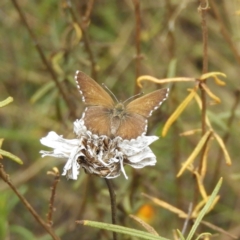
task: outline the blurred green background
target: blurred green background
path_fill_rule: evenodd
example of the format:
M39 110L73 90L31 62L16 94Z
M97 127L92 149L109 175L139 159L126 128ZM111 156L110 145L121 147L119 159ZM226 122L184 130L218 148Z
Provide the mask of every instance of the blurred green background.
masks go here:
M40 144L39 140L52 130L67 138L73 138L73 121L81 116L84 106L75 84L74 77L76 70L80 70L92 76L100 83L104 82L115 94L119 100L124 100L133 95L135 91L136 67L135 23L134 0L112 1L101 0L94 2L88 21L86 16L89 0L72 1L72 10L84 29L81 37L81 29L74 23L67 1L48 0L40 1L18 0L20 8L37 40L35 43L22 21L12 1L2 0L0 4L0 101L11 95L15 101L0 110L0 137L5 139L2 148L20 157L25 163L21 166L6 158L1 160L7 173L11 176L12 181L42 217L46 218L53 177L45 174L56 165L61 173L65 162L59 159L41 158L39 151L46 148ZM211 0L209 10L207 14L209 54L209 71L220 71L227 75L226 86L218 86L211 80L207 81L208 87L222 100L221 104L211 105L211 99L207 98L207 113L215 131L222 137L228 134L226 145L233 163L232 167L228 167L219 153L219 147L214 140L210 147L206 177L203 183L209 195L221 175L224 179L220 193L221 197L218 206L204 219L235 235L240 235L239 162L239 111L238 100L240 55L239 50L240 4L238 0ZM142 230L140 225L128 217L128 214L136 214L139 208L145 204L150 204L154 211L150 223L161 236L172 238L172 229L182 229L185 220L177 217L174 213L153 204L141 195L141 191L157 197L187 212L195 191L195 181L191 173L186 172L177 180L176 175L181 166L181 162L186 160L200 139L200 133L185 137L178 136L182 132L201 127L201 112L193 100L165 137L151 145L157 157L157 166L138 170L125 167L129 180L121 176L113 181L116 190L118 207L118 224ZM182 76L187 77L199 77L202 72L202 40L201 17L198 11L199 1L158 0L150 1L141 0L140 4L141 14L141 31L140 42L141 50L140 75L149 75L159 78ZM57 189L53 227L62 239L111 239L111 233L74 224L76 220L85 219L111 223L110 201L105 181L98 177L86 175L82 170L78 181L72 181L62 177ZM4 182L0 180L0 239L51 239L35 221L31 215ZM180 83L161 86L146 81L142 91L146 93L158 88L169 86L171 89L169 98L160 109L155 112L149 121L149 134L160 135L162 127L171 114L188 94L187 89L194 87L193 83ZM69 100L74 113L70 111L54 82L52 76L36 50L37 42L40 47ZM199 232L210 232L216 234L216 230L201 226ZM219 234L216 239L232 239L225 235ZM91 58L95 60L95 68L93 74ZM134 239L122 235L119 239ZM229 126L229 119L232 115L234 120ZM222 23L214 10L218 11ZM198 167L198 158L194 165ZM228 31L224 34L223 27ZM232 111L234 104L236 108Z

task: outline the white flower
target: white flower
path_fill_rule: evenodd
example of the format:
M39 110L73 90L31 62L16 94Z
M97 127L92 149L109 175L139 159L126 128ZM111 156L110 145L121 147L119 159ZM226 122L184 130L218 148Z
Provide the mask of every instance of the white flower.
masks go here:
M156 165L156 157L148 146L159 138L155 136L140 136L136 139L128 140L124 140L119 137L112 139L104 135L100 136L95 135L86 129L83 120L76 120L74 123L74 131L78 138L69 140L65 139L52 131L48 133L48 135L40 140L43 145L44 145L54 149L51 151L40 151L42 157L49 156L60 158L67 159L62 175L66 175L68 178L76 180L79 174L79 171L81 167L88 173L98 175L105 178L114 178L119 176L122 172L127 179L127 177L124 168L125 163L135 168L142 168L149 165Z

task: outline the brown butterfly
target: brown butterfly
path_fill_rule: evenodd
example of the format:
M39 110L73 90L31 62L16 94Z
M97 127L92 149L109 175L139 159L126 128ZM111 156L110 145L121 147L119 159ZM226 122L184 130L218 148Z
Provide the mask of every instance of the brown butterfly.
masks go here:
M146 133L147 127L147 119L152 113L155 110L165 101L168 95L168 89L160 89L136 99L132 101L125 106L124 103L120 102L115 103L109 94L96 82L84 73L80 71L77 71L75 77L79 90L82 95L82 100L88 105L83 114L82 118L86 127L94 134L101 135L105 135L112 138L118 136L122 137L124 139L134 139Z

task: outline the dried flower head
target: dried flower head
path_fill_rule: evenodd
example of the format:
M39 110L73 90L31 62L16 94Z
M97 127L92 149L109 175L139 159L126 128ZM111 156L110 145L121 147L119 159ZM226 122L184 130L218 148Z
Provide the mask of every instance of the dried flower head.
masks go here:
M76 120L74 123L74 131L77 137L76 139L70 139L72 140L65 139L52 131L45 137L40 140L43 145L53 148L53 151L41 151L42 157L46 156L50 156L67 159L67 163L64 167L63 174L67 176L67 178L76 180L78 176L81 166L85 171L87 173L94 174L106 178L114 178L119 176L122 172L127 179L127 176L124 169L125 163L135 168L142 168L149 165L155 165L156 161L156 157L148 146L159 138L155 136L140 136L136 139L128 140L123 140L122 138L118 137L112 139L104 135L99 136L92 133L86 129L83 120Z

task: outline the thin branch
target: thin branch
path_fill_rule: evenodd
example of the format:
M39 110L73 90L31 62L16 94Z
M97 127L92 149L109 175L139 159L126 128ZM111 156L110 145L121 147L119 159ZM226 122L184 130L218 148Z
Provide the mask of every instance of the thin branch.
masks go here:
M89 0L87 4L87 7L83 17L82 16L83 22L84 24L88 24L90 19L90 16L92 12L94 3L94 0Z
M202 64L203 64L202 68L202 72L203 74L208 72L208 35L207 20L206 18L208 9L208 0L200 0L200 5L198 9L200 13L201 19L202 34L203 46L203 57ZM201 120L202 126L202 136L206 133L206 129L207 125L206 124L206 113L207 109L206 98L206 94L205 90L201 87L201 82L200 85L201 94L202 108ZM207 144L205 143L201 152L201 155L198 170L201 174L204 157L205 149L206 151ZM195 191L194 198L194 206L196 203L199 195L199 191ZM197 181L196 183L195 190L197 190ZM206 85L207 81L205 81Z
M206 16L208 8L206 8L207 2L207 0L200 0L200 5L199 10L201 17L202 34L203 46L203 59L202 64L203 62L202 70L202 74L207 73L208 71L208 33ZM202 117L201 115L202 121L202 136L205 134L206 130L206 95L205 90L201 88L201 83L200 86L201 91L202 109ZM201 168L201 162L200 164L200 168L199 171Z
M116 224L116 214L117 210L116 203L116 195L114 191L113 185L111 180L105 178L105 181L108 187L111 203L112 220L112 223L115 224ZM113 240L117 240L117 236L116 232L113 232Z
M190 202L188 209L188 211L187 218L185 219L183 227L181 231L182 234L185 235L187 228L191 219L191 217L193 209L193 204Z
M229 117L227 122L228 130L222 138L224 143L226 144L230 136L230 132L231 126L236 115L236 110L239 104L240 100L240 90L237 90L235 94L236 97L231 109L231 113ZM217 179L220 174L221 165L222 161L223 153L222 149L219 149L218 152L214 169L214 174L212 180L211 186L214 186Z
M97 77L96 64L93 52L91 48L91 46L88 35L86 30L88 25L86 24L84 24L80 21L78 19L74 11L73 10L71 0L67 0L67 5L72 18L75 23L78 24L79 28L82 30L83 36L83 41L87 54L88 52L90 62L91 64L91 77L95 80L97 81ZM90 13L86 13L84 16L87 14L88 14L87 16L91 16L90 15ZM90 11L90 9L87 9L87 11ZM92 5L89 6L92 7ZM85 19L84 20L85 22Z
M208 0L200 0L200 5L199 9L201 16L202 35L203 45L203 60L202 73L204 74L208 72L208 36L207 19L207 11L210 9L206 6L208 6Z
M33 208L27 200L22 196L11 182L9 176L4 170L4 168L2 164L0 164L0 178L2 178L14 192L25 206L28 210L33 216L40 225L51 235L54 240L60 240L60 239L54 232L51 227L51 226L46 223L45 222L38 214Z
M52 218L53 213L54 209L54 203L56 192L57 184L59 183L60 179L60 175L58 170L56 169L55 168L54 172L50 172L55 176L53 184L51 188L51 194L49 206L49 210L47 216L47 221L50 226L52 226L53 223Z
M11 0L21 19L29 34L40 57L43 63L50 74L58 89L62 96L70 111L71 116L75 117L75 110L70 106L72 106L70 101L61 84L60 84L54 71L47 59L37 39L37 38L32 30L29 25L23 12L18 4L16 0Z
M208 71L208 35L207 22L206 17L208 8L206 8L207 2L207 0L200 0L200 5L199 9L201 16L202 35L203 45L203 59L202 74L207 73ZM201 92L202 108L202 117L201 115L202 121L202 136L205 134L206 130L206 112L207 108L206 103L206 94L205 90L201 88L201 83L200 85ZM202 153L202 155L199 168L199 172L201 172L203 156L204 151L205 153L205 148L204 146ZM205 83L206 85L206 80Z
M215 16L220 26L220 30L223 37L228 44L232 52L238 63L239 65L240 63L240 56L238 48L236 46L232 40L232 38L229 33L228 30L225 25L222 17L217 8L217 4L216 6L215 1L211 1L211 9L212 9Z
M167 17L167 21L169 28L168 26L167 39L167 43L170 60L171 61L172 59L176 57L175 50L176 52L176 44L174 32L174 27L175 21L179 13L179 11L181 8L182 2L180 5L180 9L175 10L171 1L169 0L165 0Z
M229 46L238 64L240 64L240 54L238 49L234 42L233 43L232 38L229 32L227 27L225 25L222 17L218 10L217 3L216 5L215 1L211 1L211 8L220 26L220 31L223 37ZM240 101L240 93L237 89L235 101L232 107L230 116L228 120L227 125L229 126L229 130L235 116L235 112L238 105ZM214 169L214 175L212 179L212 186L215 185L214 181L215 181L220 172L222 157L222 151L220 148L219 151L217 155L216 165ZM230 135L230 131L226 132L223 138L224 143L226 143L227 142Z
M140 39L141 29L141 25L140 8L140 4L139 0L132 0L133 4L134 4L135 16L135 46L136 50L135 63L135 71L136 79L140 76L141 60L142 60L141 51ZM139 89L140 90L137 84L135 84L135 94L139 93Z
M91 63L91 75L93 79L97 81L97 77L96 64L95 60L90 44L88 35L85 29L83 30L82 28L83 34L83 39L86 50L88 52L90 61Z

